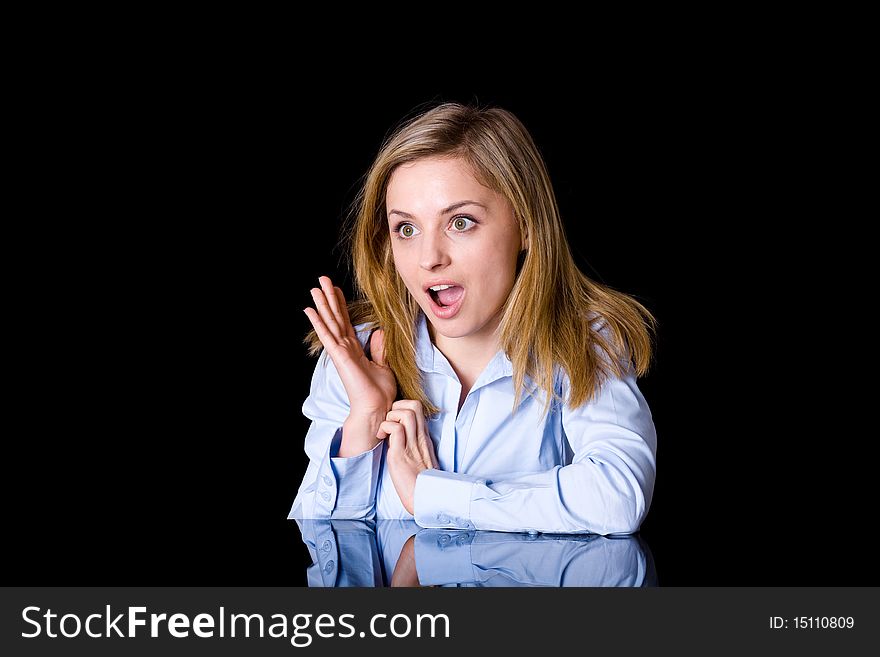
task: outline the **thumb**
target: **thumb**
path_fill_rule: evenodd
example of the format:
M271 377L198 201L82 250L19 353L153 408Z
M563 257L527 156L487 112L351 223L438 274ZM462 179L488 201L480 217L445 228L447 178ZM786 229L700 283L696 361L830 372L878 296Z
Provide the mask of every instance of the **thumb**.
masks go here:
M370 354L373 361L379 365L386 366L384 348L384 329L378 329L372 333L370 341Z

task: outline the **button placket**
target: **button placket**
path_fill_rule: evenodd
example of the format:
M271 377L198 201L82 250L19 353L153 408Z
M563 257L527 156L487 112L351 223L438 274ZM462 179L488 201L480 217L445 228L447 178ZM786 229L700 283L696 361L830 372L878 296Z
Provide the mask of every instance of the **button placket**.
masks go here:
M459 415L456 419L456 471L463 471L466 467L466 463L467 451L471 430L473 426L476 413L479 406L481 392L473 387L468 394L463 404Z
M437 455L441 469L448 471L455 471L455 446L457 438L456 435L456 413L458 397L460 393L460 385L450 385L447 389L445 398L443 402L446 410L442 424L442 431Z

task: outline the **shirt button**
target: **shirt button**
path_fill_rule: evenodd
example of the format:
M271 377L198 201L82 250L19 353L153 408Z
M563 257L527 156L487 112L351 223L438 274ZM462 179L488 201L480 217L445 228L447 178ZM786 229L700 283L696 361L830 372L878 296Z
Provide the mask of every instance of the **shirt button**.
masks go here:
M334 561L330 559L326 564L324 568L324 573L328 573L332 571L335 565Z
M325 501L329 501L330 499L330 494L326 491L322 493L321 496Z
M321 546L321 550L325 552L329 552L332 546L329 540L325 540Z
M333 484L333 480L327 475L322 475L322 480L325 485L331 488Z
M538 535L539 532L537 530L531 529L527 531L528 535L533 537Z

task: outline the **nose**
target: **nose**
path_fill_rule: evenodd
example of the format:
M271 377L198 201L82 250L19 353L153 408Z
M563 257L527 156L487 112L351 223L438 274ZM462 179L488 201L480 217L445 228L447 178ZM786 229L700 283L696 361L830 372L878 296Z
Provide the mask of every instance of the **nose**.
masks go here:
M420 267L428 271L432 271L438 268L449 264L450 260L449 254L445 242L445 236L440 232L434 232L426 231L421 240Z

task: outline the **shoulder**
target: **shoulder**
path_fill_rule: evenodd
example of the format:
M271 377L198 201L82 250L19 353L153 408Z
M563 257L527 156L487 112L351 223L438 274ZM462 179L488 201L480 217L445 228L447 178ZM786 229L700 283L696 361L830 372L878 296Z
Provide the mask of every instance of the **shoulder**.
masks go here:
M357 336L363 346L374 329L380 328L373 322L365 322L356 325L353 327Z
M592 333L600 335L605 338L608 338L611 331L610 325L606 317L599 312L591 310L587 312L587 318Z
M374 322L366 322L354 326L355 333L360 343L369 357L368 344L373 332L380 327Z
M612 360L616 361L622 371L628 373L632 366L631 356L620 330L616 330L612 323L603 315L592 310L588 315L590 323L591 340L590 341L597 356L603 361L605 365L613 369Z
M605 316L595 311L591 311L587 314L590 334L589 343L595 356L602 363L596 363L600 366L596 374L596 382L597 394L601 395L611 381L627 381L631 378L635 381L635 374L627 349L621 344L620 339ZM555 376L557 389L566 399L571 387L571 379L569 374L562 366L556 365ZM617 376L612 361L616 361L623 376Z

